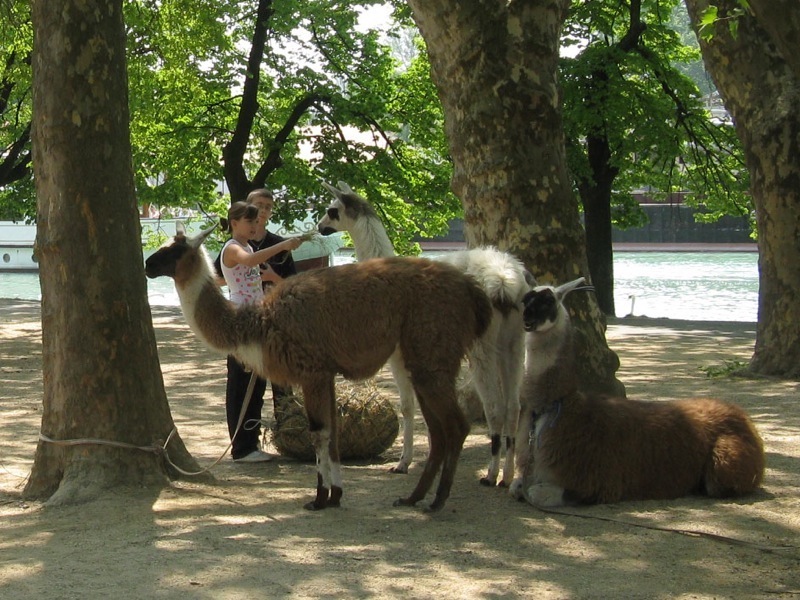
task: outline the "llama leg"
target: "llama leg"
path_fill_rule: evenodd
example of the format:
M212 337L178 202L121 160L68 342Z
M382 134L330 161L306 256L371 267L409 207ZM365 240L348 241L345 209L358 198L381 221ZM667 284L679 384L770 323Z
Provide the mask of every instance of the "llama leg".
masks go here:
M526 499L533 505L539 507L546 508L563 506L565 504L564 499L564 489L556 485L548 483L540 482L529 486L525 492Z
M440 403L435 407L435 411L443 422L446 434L446 453L443 463L441 475L435 498L427 510L431 512L440 510L449 496L454 479L458 460L465 440L469 432L469 425L458 404L454 385L446 392L442 392L439 396Z
M487 476L480 480L481 485L492 486L496 484L499 471L504 416L501 403L504 393L501 374L498 370L498 361L495 355L485 356L473 357L471 364L476 389L481 399L489 431L491 455Z
M425 463L421 476L415 488L407 498L401 498L395 501L394 506L413 506L427 494L444 459L446 449L445 444L446 440L443 426L439 419L433 417L432 413L424 402L419 387L416 387L417 397L429 431L430 446L428 459Z
M503 471L503 478L499 485L504 486L510 486L515 478L516 443L519 438L521 444L526 442L527 438L522 439L517 437L519 432L520 406L520 392L523 375L525 355L524 336L516 335L509 347L509 352L505 359L500 361L500 367L504 375L503 379L505 383L505 413L504 430L506 434L506 458Z
M315 499L304 507L310 510L321 510L330 505L329 500L332 490L336 498L331 499L338 505L341 494L341 483L338 466L338 450L336 435L336 425L332 417L335 413L335 396L332 378L328 380L319 380L312 383L307 383L302 386L306 411L308 416L310 432L316 455L317 463L317 487ZM333 459L337 463L336 467L338 490L333 490ZM333 447L335 456L330 453Z
M403 423L403 448L398 464L389 470L393 473L407 473L413 458L414 432L415 397L413 386L401 354L398 349L389 359L389 366L394 378L399 393Z
M509 488L509 493L515 498L522 501L524 498L522 481L531 461L530 446L530 441L533 413L532 409L528 407L524 407L520 410L517 428L515 450L515 456L516 468L518 473L513 480Z

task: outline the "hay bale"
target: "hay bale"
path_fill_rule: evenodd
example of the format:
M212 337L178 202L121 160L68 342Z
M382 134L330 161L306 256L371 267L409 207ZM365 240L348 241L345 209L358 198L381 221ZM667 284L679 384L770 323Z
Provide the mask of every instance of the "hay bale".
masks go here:
M391 403L377 388L372 382L354 384L347 382L337 383L337 405L339 417L337 421L339 432L339 447L341 459L365 459L380 455L394 443L399 429L399 420L396 412ZM284 398L285 402L276 414L276 420L272 429L272 443L280 454L302 460L315 460L315 454L308 429L308 422L301 394Z
M478 394L471 376L463 373L457 383L457 397L458 403L469 423L485 423L485 416L482 402Z

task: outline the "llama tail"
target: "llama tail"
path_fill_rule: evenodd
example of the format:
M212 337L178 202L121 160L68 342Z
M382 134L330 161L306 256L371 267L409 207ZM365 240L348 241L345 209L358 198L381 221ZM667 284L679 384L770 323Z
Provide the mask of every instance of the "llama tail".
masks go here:
M474 270L473 274L483 287L494 308L501 312L504 316L514 309L519 309L524 295L529 291L530 287L526 277L526 269L520 261L508 253L501 252L493 248L475 249L476 256L473 262Z
M488 329L492 319L492 315L493 311L491 302L485 291L477 284L471 284L469 287L470 298L472 302L473 310L475 317L475 334L476 338L480 338Z

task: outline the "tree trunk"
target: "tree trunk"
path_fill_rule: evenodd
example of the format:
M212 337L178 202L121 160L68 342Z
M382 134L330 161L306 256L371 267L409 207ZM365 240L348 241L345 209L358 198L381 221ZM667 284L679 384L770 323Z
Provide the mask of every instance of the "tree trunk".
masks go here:
M589 270L600 310L605 314L611 316L615 315L613 258L611 200L613 183L619 171L610 165L611 153L608 140L600 136L589 136L586 143L588 159L591 170L591 180L581 180L578 186L584 209L584 220L586 232L586 245Z
M520 257L541 283L562 283L588 273L584 233L580 225L578 206L567 171L557 78L557 66L560 31L569 5L569 0L541 0L488 3L477 0L409 0L415 20L427 44L434 79L444 108L447 137L454 164L452 188L465 207L465 235L470 246L493 244ZM581 384L613 393L624 393L624 389L614 376L620 362L604 341L605 321L593 295L587 293L570 295L570 304L581 340Z
M99 439L147 447L163 443L173 428L160 371L150 310L147 300L130 148L122 0L32 1L34 32L34 166L38 203L36 248L40 266L44 391L41 433L52 441L40 440L25 495L61 503L91 499L104 489L122 485L164 485L168 473L162 456L154 452L95 444L63 445L64 440ZM180 439L174 436L169 448L170 458L184 468L197 468Z
M792 67L796 77L800 77L800 37L800 11L796 0L749 0L748 4L757 21L778 49L782 57Z
M701 48L705 63L734 121L737 133L742 142L751 179L751 190L756 211L759 251L759 309L756 343L750 369L756 373L794 378L800 376L800 278L800 130L800 77L777 51L776 46L754 17L748 14L738 18L736 35L731 34L727 17L739 6L736 0L718 1L720 19L711 39L701 39ZM707 0L686 0L689 14L696 29L701 12L708 6Z

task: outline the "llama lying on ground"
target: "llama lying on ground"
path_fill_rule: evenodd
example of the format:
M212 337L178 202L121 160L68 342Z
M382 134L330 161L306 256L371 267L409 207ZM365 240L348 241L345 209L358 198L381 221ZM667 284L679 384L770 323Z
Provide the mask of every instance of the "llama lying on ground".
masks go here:
M713 497L736 496L754 491L762 481L765 463L762 441L749 417L736 406L713 399L696 399L668 402L639 402L625 399L584 394L576 390L572 330L568 314L562 302L565 295L584 282L580 279L560 287L537 287L526 296L524 314L527 342L526 374L521 396L522 410L520 431L529 429L530 444L517 456L523 477L512 484L512 493L539 507L553 507L573 503L607 503L627 500L668 499L699 492Z
M493 304L493 315L489 330L469 351L470 369L474 386L482 402L491 440L491 460L486 477L481 479L482 484L495 486L499 472L502 437L505 433L506 458L500 485L510 485L514 477L514 436L517 430L519 413L519 393L524 365L524 334L521 309L522 297L530 290L533 279L519 260L509 254L490 248L480 248L471 250L451 252L441 259L476 279L483 287ZM338 188L322 183L336 198L318 224L319 231L325 235L338 231L349 231L359 261L396 255L383 225L372 206L341 181ZM398 463L391 471L406 474L413 455L414 394L408 372L404 369L402 353L398 350L388 361L399 391L403 421L403 450Z
M457 403L455 384L463 355L488 326L492 316L489 300L474 280L448 265L422 259L385 259L306 272L277 284L260 305L236 307L228 301L215 283L208 256L201 244L213 228L189 239L181 231L145 261L147 277L172 276L183 312L192 330L210 347L235 356L261 376L283 385L301 385L317 460L318 480L316 498L305 507L314 510L340 505L342 486L337 434L334 378L337 373L348 379L363 379L374 375L396 349L400 348L430 433L431 452L415 490L395 505L413 505L424 497L441 467L440 480L430 510L441 509L449 495L459 455L469 426Z

